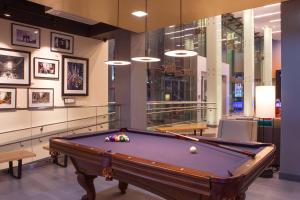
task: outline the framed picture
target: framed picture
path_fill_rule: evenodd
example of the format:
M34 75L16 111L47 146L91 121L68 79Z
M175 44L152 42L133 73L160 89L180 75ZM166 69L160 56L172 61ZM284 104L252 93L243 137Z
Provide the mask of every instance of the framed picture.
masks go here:
M16 88L0 88L0 111L3 110L7 110L16 109L16 101L17 103L16 96Z
M29 86L30 84L30 64L31 56L30 52L7 49L0 48L0 85L16 85Z
M13 45L28 47L35 48L40 48L40 29L38 28L16 24L12 23L11 26L12 32L11 30L12 37L11 35L11 40Z
M49 109L54 108L54 89L50 88L29 88L28 91L28 108L37 109Z
M59 60L48 59L35 57L34 60L34 78L49 79L59 79Z
M62 95L65 96L88 96L88 74L89 60L84 58L73 57L67 56L62 56L63 63L62 90Z
M51 51L56 52L66 53L73 54L74 44L74 38L72 35L68 35L52 32L51 33L51 42L50 40L51 47Z

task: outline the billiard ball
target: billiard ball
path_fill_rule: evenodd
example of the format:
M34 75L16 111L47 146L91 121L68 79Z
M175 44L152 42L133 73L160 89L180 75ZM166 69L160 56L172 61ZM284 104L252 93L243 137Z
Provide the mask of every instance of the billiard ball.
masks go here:
M120 139L121 142L125 142L125 137L122 136Z
M116 136L114 140L115 142L119 142L120 140L120 136Z
M109 142L110 140L109 136L108 138L107 136L105 139L105 142Z
M115 141L115 137L113 136L109 136L110 142L114 142Z
M195 146L191 146L190 149L190 153L194 154L197 153L197 148Z

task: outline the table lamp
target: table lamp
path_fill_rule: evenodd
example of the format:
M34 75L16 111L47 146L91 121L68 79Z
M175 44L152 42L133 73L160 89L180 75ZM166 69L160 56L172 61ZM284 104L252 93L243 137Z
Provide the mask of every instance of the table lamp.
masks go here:
M257 86L256 89L256 117L259 118L263 119L270 118L275 118L275 86Z

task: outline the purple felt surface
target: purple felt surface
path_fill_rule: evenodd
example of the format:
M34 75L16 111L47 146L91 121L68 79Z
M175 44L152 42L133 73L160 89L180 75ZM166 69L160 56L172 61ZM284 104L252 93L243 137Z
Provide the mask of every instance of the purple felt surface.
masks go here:
M232 172L248 160L252 159L247 156L222 149L198 142L189 141L166 137L156 136L127 132L127 136L132 140L128 143L105 142L105 137L113 134L103 134L90 137L86 137L74 139L71 140L72 142L89 146L102 148L107 151L111 151L114 153L119 153L154 161L161 162L178 166L183 167L210 172L215 174L216 176L225 177L229 177L228 170ZM191 146L197 147L197 154L191 154L189 150ZM247 148L242 148L258 153L262 148L251 149Z

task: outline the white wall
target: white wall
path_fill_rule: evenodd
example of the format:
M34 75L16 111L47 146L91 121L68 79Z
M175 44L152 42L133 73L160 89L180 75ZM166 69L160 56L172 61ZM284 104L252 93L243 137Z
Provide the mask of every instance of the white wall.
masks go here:
M28 51L31 52L31 88L54 88L54 102L55 106L65 106L61 95L62 65L62 53L50 52L50 36L51 30L47 29L41 28L41 49L36 49L11 45L11 21L0 19L0 47L5 48ZM74 35L74 54L70 56L89 58L89 96L85 97L75 97L76 101L76 105L89 106L108 105L108 68L104 63L108 56L108 43L93 39ZM61 122L70 119L92 116L106 113L107 109L86 108L84 109L59 109L39 111L30 111L0 112L0 133L5 131L58 122ZM51 127L46 127L42 133L39 128L32 130L28 130L5 134L0 134L0 152L6 150L12 150L20 148L25 148L33 151L38 154L38 158L44 157L48 154L41 149L41 142L44 146L48 141L46 137L41 141L31 141L23 144L23 146L19 144L3 147L2 144L19 139L31 137L37 134L42 134L48 131L57 130L72 126L71 123L58 125ZM60 60L60 67L59 80L52 80L34 79L33 74L33 57L37 57ZM17 107L22 108L27 107L27 87L17 87ZM99 119L90 119L89 124ZM32 161L30 158L24 162Z

